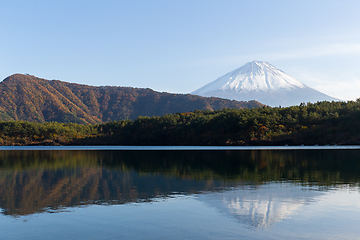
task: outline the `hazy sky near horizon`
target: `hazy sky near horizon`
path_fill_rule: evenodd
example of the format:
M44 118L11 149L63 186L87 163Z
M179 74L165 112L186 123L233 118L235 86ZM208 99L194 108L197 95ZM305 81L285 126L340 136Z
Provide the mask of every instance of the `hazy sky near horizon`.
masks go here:
M360 97L360 0L334 0L269 1L263 0L241 1L227 0L223 1L203 0L161 1L79 0L0 0L0 56L0 80L15 73L27 73L38 77L91 85L106 85L140 87L175 93L189 93L248 62L255 60L266 61L307 85L334 97L344 100L354 100Z

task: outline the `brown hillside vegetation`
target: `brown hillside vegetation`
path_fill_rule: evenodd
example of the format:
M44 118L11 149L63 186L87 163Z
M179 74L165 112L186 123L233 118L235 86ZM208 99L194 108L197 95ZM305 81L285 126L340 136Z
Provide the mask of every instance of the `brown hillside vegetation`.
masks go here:
M182 112L187 112L197 110L218 110L224 108L235 108L240 109L258 107L265 105L255 101L244 102L234 101L217 98L209 98L186 94L179 94L161 93L148 89L125 87L104 86L99 87L70 83L57 80L49 80L38 78L32 75L14 74L0 82L0 120L4 121L13 120L18 120L34 122L48 122L52 121L63 122L90 123L98 123L126 119L134 119L140 116L160 116L171 113Z

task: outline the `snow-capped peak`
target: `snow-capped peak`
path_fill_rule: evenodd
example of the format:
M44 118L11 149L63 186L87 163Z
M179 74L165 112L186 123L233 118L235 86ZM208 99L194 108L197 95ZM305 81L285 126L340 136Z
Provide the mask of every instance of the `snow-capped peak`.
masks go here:
M256 100L264 104L272 106L284 106L297 105L303 102L314 102L327 100L330 101L338 101L338 100L309 87L288 75L267 62L261 61L252 61L237 69L200 88L192 93L193 94L208 97L217 97L240 101Z
M214 81L195 91L194 94L202 94L207 92L212 91L220 90L225 91L229 90L237 92L244 92L251 91L255 90L266 91L289 90L295 88L302 88L306 86L297 80L291 77L282 71L278 69L272 65L266 62L262 61L252 61L239 68L232 71Z

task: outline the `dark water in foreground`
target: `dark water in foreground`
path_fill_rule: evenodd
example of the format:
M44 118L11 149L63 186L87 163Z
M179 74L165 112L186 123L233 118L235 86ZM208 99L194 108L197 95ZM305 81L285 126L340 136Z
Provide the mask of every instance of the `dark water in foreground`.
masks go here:
M0 239L360 239L360 194L359 190L360 170L360 149L332 149L328 149L260 150L161 150L56 150L0 150Z

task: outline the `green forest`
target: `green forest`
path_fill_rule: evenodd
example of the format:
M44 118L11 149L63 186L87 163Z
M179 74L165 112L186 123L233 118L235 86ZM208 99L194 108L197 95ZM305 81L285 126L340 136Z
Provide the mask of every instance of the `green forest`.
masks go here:
M95 124L57 123L59 122L36 123L21 121L0 121L0 145L246 145L313 145L317 144L322 145L332 144L345 145L360 143L360 100L344 102L331 102L303 103L298 106L273 108L263 107L248 109L232 109L228 108L212 111L208 110L177 113L151 117L140 116L133 120L124 120Z

